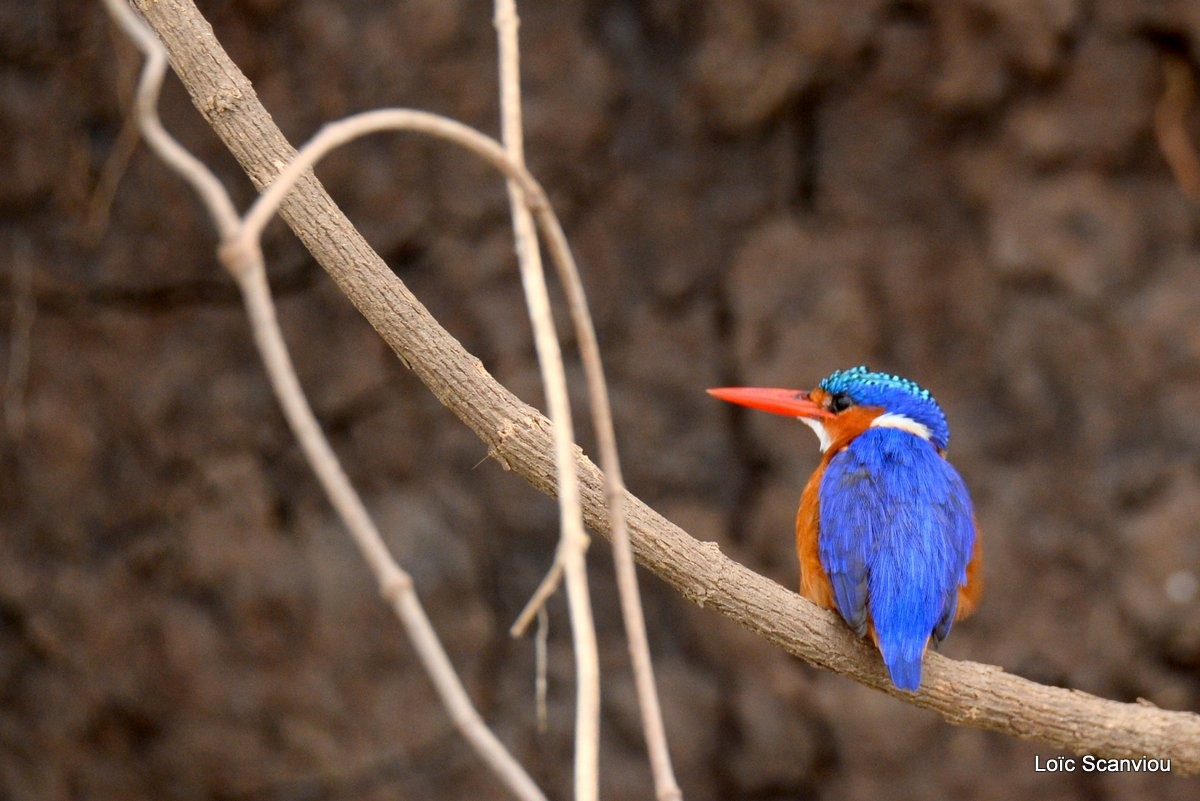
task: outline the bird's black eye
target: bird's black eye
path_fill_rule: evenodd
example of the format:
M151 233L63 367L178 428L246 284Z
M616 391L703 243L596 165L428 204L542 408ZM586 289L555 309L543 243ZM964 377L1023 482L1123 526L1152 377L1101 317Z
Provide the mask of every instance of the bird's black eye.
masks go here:
M831 411L838 413L850 408L853 404L852 400L845 392L840 392L832 395L829 400L829 407Z

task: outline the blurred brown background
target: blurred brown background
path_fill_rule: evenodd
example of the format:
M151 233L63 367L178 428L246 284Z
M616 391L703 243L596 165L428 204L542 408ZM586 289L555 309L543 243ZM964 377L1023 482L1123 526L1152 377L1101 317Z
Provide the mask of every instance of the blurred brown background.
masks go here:
M937 395L952 421L951 457L971 486L985 533L987 594L980 616L956 628L946 653L1116 699L1200 710L1200 263L1200 216L1154 138L1155 108L1171 88L1163 120L1200 142L1187 90L1200 42L1200 5L1183 2L988 0L951 5L916 2L529 2L521 4L529 163L551 193L580 260L597 317L630 487L685 529L789 587L797 580L790 525L801 485L817 459L811 433L782 419L743 414L704 395L705 386L739 383L809 386L830 370L863 362L917 379ZM266 386L234 288L213 263L213 231L188 189L121 130L139 60L94 2L0 2L0 377L5 378L0 447L0 799L344 799L505 797L456 735L298 453ZM420 591L482 711L556 799L569 797L572 688L568 630L560 598L552 607L550 731L535 731L531 645L505 632L553 556L555 507L508 472L404 369L278 222L266 245L285 329L321 420ZM647 612L677 767L687 799L1194 798L1200 783L1185 778L1033 773L1053 749L964 728L798 662L643 576ZM211 1L199 5L294 143L331 118L387 104L421 107L497 131L492 6L480 0L385 3L319 0ZM477 163L444 146L392 135L357 144L331 158L318 173L373 244L442 322L524 399L542 403L514 262L503 185ZM605 542L591 550L606 691L603 721L606 799L649 798L650 787ZM171 78L163 102L164 119L247 203L250 186Z

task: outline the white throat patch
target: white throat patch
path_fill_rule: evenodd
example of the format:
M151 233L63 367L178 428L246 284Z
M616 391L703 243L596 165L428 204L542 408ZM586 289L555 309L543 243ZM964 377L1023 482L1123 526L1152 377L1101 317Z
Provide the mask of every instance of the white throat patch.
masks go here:
M928 427L904 415L890 412L879 415L871 421L870 426L875 427L894 428L914 434L928 441L931 437L931 432Z
M812 429L819 439L819 448L821 453L825 453L832 444L832 438L825 426L820 420L806 417L797 417L798 420Z

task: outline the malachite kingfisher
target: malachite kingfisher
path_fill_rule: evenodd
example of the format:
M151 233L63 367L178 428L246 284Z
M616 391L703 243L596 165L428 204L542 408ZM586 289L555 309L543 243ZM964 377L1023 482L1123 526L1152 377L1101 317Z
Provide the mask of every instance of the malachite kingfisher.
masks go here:
M946 417L930 392L908 379L859 366L833 372L810 391L747 387L708 389L709 394L729 402L799 419L817 433L822 457L803 490L796 522L796 547L800 561L800 595L825 608L835 610L859 636L869 636L879 650L893 684L904 691L916 691L921 683L922 658L931 638L938 643L948 635L954 622L974 612L982 592L980 539L969 493L961 476L945 458L950 433Z

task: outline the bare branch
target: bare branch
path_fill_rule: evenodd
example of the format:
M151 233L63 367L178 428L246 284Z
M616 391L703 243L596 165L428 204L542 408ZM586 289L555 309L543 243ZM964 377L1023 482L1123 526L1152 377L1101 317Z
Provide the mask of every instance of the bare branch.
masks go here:
M255 339L284 412L310 464L374 574L383 597L391 604L457 728L516 796L527 801L546 801L543 793L483 721L457 675L418 598L411 577L396 563L361 499L349 481L313 413L299 382L275 315L264 270L260 267L243 272L239 280Z
M1200 774L1200 715L1105 700L1082 692L1042 685L1007 673L996 667L927 654L924 687L916 694L894 691L872 649L846 629L835 616L722 555L717 544L698 542L627 492L624 496L635 558L688 599L719 612L804 660L938 713L949 722L997 731L1071 751L1109 757L1150 755L1172 761L1173 772ZM402 360L487 446L492 455L544 493L554 493L555 475L548 421L505 389L439 325L375 253L315 179L307 174L281 205L281 216ZM208 28L190 0L137 0L164 38L174 68L219 135L254 181L263 185L279 171L273 163L294 152L254 94L252 88L213 37L199 34ZM610 529L601 473L583 454L576 456L586 523L605 535ZM234 91L238 102L213 112L206 99Z
M574 792L575 801L596 801L599 794L600 709L599 658L586 569L587 534L584 530L577 478L573 469L575 435L561 352L554 324L534 223L520 182L511 178L506 181L517 255L550 417L553 424L556 469L559 485L560 542L550 575L559 573L559 564L566 583L576 669L576 696ZM495 23L498 33L499 78L502 140L508 156L515 166L524 167L523 134L519 68L518 21L514 0L499 0L495 6Z
M674 775L657 691L623 502L624 487L607 389L597 339L579 273L557 220L545 224L554 263L565 289L587 379L590 408L606 482L606 494L612 526L611 535L615 571L636 691L658 801L681 801L682 794ZM515 0L495 0L495 24L498 32L501 93L502 136L509 154L517 164L524 166L523 157L519 71L518 18ZM531 218L521 202L520 187L510 179L508 183L515 231L519 242L532 236ZM513 627L517 630L526 612Z
M166 64L165 52L155 36L122 0L104 0L110 12L148 58L139 85L137 119L144 136L162 160L191 183L206 204L221 234L220 261L237 281L250 321L254 339L283 412L315 474L376 578L380 590L401 621L454 724L506 786L522 801L546 801L544 794L484 722L465 691L418 598L411 577L396 563L361 499L349 481L313 413L300 384L278 324L258 240L265 218L256 230L238 218L231 200L215 176L167 133L157 115L157 103Z

